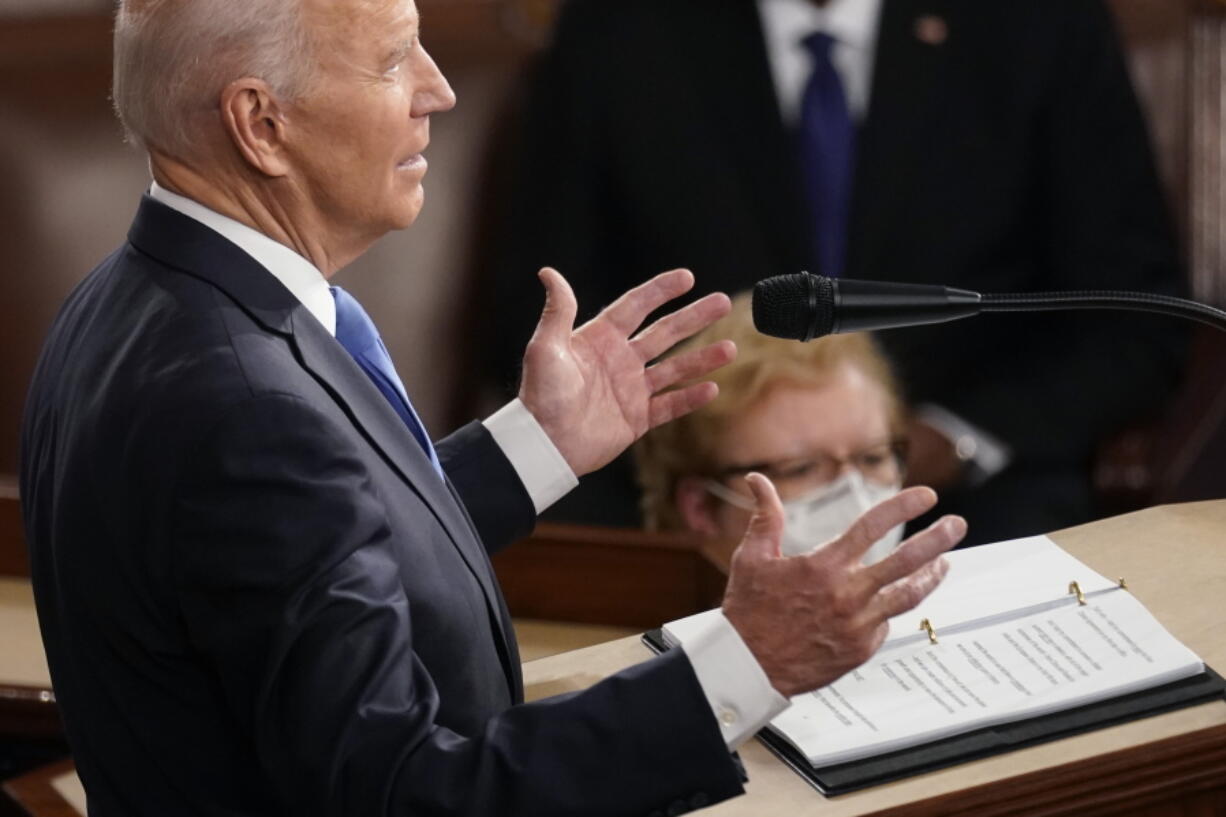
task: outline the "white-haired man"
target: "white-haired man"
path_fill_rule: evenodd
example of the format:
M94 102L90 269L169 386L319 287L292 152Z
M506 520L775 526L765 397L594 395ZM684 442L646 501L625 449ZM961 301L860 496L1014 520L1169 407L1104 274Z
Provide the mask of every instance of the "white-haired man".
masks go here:
M133 136L149 151L154 181L125 243L71 295L49 336L33 383L23 431L23 498L40 619L59 702L93 815L418 814L521 815L681 813L742 791L729 751L798 693L830 681L868 657L882 639L885 618L919 601L944 572L938 556L962 535L960 519L939 523L872 568L858 568L859 555L886 530L932 506L932 492L916 488L868 512L849 533L809 558L782 559L779 500L764 477L750 478L760 508L736 560L722 619L700 639L574 695L524 706L514 637L486 554L528 530L536 512L649 429L714 397L711 383L672 389L731 359L727 341L651 366L647 362L728 311L727 298L713 295L634 334L645 316L692 285L689 272L669 272L632 291L576 331L574 297L557 271L542 271L548 303L526 357L520 400L432 446L371 322L352 298L326 281L385 232L412 224L421 206L429 116L454 105L451 89L420 44L412 0L130 0L120 5L116 29L116 106Z

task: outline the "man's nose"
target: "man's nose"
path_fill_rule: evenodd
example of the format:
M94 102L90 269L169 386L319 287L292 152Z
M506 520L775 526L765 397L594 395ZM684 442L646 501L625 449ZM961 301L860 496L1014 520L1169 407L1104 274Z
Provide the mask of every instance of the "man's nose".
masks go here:
M415 95L413 105L413 115L420 116L449 111L456 106L457 98L451 86L431 56L423 50L425 81Z

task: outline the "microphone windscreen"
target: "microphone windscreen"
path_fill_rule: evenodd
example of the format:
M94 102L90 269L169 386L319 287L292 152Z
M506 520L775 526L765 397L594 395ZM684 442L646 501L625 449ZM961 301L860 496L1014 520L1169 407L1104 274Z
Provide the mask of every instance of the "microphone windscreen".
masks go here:
M831 279L806 273L798 273L771 277L758 282L754 287L752 299L752 314L756 329L763 334L787 339L806 340L830 334L834 327L834 293Z

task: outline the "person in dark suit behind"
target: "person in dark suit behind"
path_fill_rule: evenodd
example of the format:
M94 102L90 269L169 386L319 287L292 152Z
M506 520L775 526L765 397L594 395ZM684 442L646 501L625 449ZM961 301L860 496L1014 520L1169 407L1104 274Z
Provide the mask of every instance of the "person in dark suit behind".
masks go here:
M869 279L942 284L989 292L1120 289L1179 294L1182 276L1145 129L1103 0L1034 0L1019 3L964 0L677 0L673 2L569 0L533 79L501 241L491 256L497 337L523 340L532 328L522 320L538 297L525 282L545 262L567 268L582 304L604 304L637 275L684 261L699 273L700 290L742 290L761 278L801 270ZM1182 331L1163 318L1005 315L881 335L913 406L909 475L942 490L942 507L966 514L976 543L1052 530L1090 517L1090 458L1100 438L1158 408L1175 383L1182 355ZM557 507L564 519L610 524L636 524L629 470L608 469ZM505 354L492 363L496 382L511 382L517 363Z
M734 354L726 340L652 366L647 362L728 312L727 296L713 294L638 331L644 317L693 284L686 270L668 272L629 292L576 331L574 296L559 272L542 270L549 301L526 355L520 397L495 415L432 445L370 320L355 300L326 279L389 230L410 226L421 208L430 116L454 105L453 92L420 43L418 14L412 0L125 0L116 20L114 100L131 136L148 150L155 184L139 206L127 240L71 294L50 331L31 388L23 424L21 490L37 607L55 690L92 815L533 815L683 813L743 791L731 751L800 692L823 685L864 661L883 640L887 618L917 604L944 575L939 555L961 538L964 521L944 519L871 568L858 568L859 556L887 530L936 503L930 489L909 490L868 510L852 530L809 558L781 559L782 508L771 484L759 474L748 477L759 509L736 557L721 614L703 635L580 693L524 705L516 640L487 555L530 529L536 513L649 429L714 398L715 387L700 378Z

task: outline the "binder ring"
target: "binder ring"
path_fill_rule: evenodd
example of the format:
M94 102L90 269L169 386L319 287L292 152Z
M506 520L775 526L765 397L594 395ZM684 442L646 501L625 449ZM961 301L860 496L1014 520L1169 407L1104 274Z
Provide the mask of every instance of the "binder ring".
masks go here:
M1068 593L1076 596L1079 606L1085 606L1087 603L1084 594L1077 581L1073 581L1069 583Z
M938 642L937 635L935 629L928 618L925 618L921 620L919 629L926 632L931 644L937 644Z

